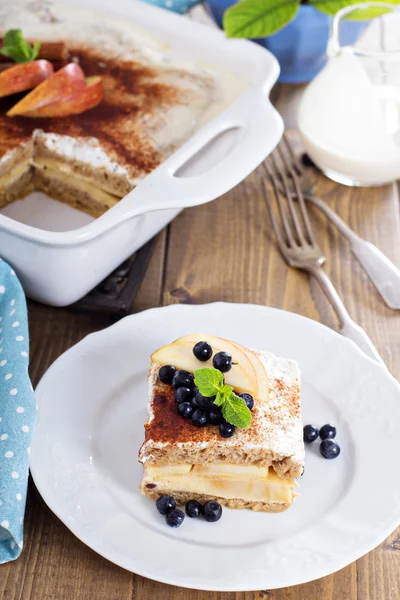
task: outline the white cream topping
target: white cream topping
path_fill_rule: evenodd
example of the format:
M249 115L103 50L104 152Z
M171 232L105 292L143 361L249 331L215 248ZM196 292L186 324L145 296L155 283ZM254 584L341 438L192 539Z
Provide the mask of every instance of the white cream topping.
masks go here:
M58 154L64 158L72 160L77 160L86 163L90 163L91 167L98 168L102 167L115 174L128 177L128 173L126 169L108 156L96 139L78 139L65 135L60 135L53 133L46 133L41 130L35 130L33 134L34 139L37 138L41 140L50 151Z

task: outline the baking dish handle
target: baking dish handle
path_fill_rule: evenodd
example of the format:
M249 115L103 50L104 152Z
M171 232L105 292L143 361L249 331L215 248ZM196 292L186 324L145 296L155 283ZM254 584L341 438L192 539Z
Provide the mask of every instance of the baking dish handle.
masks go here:
M205 126L188 142L179 149L159 167L145 178L142 182L107 214L108 224L112 220L114 225L123 220L145 213L159 210L185 208L202 204L210 201L227 192L246 177L265 159L278 143L283 133L283 121L261 88L252 88L218 119ZM239 128L242 134L236 137L236 143L225 156L205 172L192 176L178 176L177 172L200 151L204 154L214 139L229 130Z

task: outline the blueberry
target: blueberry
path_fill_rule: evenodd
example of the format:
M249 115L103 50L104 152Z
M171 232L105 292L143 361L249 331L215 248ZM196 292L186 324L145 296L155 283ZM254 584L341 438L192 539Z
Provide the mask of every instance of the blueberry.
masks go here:
M333 459L340 455L340 446L335 442L331 439L326 439L321 442L320 447L320 452L323 457L327 459Z
M239 398L240 396L245 402L250 411L251 410L252 410L254 406L254 399L250 394L246 393L241 393L243 394L239 394Z
M200 408L200 407L197 401L198 397L199 394L196 394L191 400L191 404L193 405L194 409Z
M183 402L179 404L178 405L178 412L182 417L187 418L191 417L195 409L194 409L193 405L189 402Z
M186 402L190 401L193 396L193 393L191 389L187 387L180 387L176 389L175 394L175 400L179 403Z
M209 343L204 341L199 341L193 348L193 353L198 360L204 362L208 361L211 357L213 352L211 347Z
M216 522L221 518L222 514L222 509L221 505L217 502L213 500L208 500L203 506L203 511L204 519L209 522Z
M214 405L208 415L210 425L219 425L224 422L221 411L220 407Z
M173 366L169 365L165 365L160 368L158 376L161 382L168 384L171 384L174 376L176 372L176 368Z
M208 412L213 408L214 404L214 397L206 397L199 393L198 393L195 398L194 403L196 407L200 408L205 411Z
M205 426L208 422L208 416L206 412L198 408L199 409L196 409L192 415L192 424L196 426L197 427L201 427Z
M225 421L223 421L219 426L219 432L222 438L228 438L233 436L235 432L235 426Z
M174 509L169 512L168 513L166 517L166 523L171 527L176 527L174 528L180 527L184 520L185 516L182 510L178 509Z
M192 388L194 383L194 379L192 374L187 371L183 370L178 370L174 375L172 381L172 385L176 388L183 387L187 387Z
M191 518L195 518L199 517L202 512L202 507L201 503L195 500L190 500L186 503L185 510L186 514Z
M336 427L331 424L326 424L320 428L319 434L321 439L321 440L330 439L331 439L335 438L336 434Z
M156 507L159 513L163 515L166 515L170 510L175 509L176 505L176 503L174 497L170 495L161 495L156 502Z
M213 367L218 370L224 373L229 371L232 367L232 357L229 353L225 352L219 352L214 356L213 361Z
M311 424L309 424L304 426L303 431L303 439L305 443L311 443L317 439L319 435L319 431L317 427Z

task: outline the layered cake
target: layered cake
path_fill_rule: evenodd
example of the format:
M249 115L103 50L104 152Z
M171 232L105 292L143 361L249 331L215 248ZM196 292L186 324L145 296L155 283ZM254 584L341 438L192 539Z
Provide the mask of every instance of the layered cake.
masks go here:
M293 361L277 357L267 352L249 350L238 344L209 335L188 335L152 354L148 380L149 386L148 420L145 424L145 440L139 452L139 460L144 466L141 492L156 500L165 494L174 496L177 504L184 504L191 499L203 502L214 500L231 508L270 512L280 512L290 507L295 496L296 480L302 473L304 457L303 431L300 410L300 376L297 364Z
M39 59L48 59L56 70L68 63L79 64L87 78L101 78L104 96L97 106L81 113L52 117L31 116L35 113L13 114L10 110L19 98L12 94L0 99L0 206L22 197L34 189L46 191L50 196L97 216L113 206L178 147L192 136L195 131L234 101L246 86L228 72L218 72L191 64L172 61L167 56L167 48L131 24L112 20L108 17L68 5L38 1L16 0L12 3L0 0L0 45L8 30L19 28L29 42L40 42ZM7 65L7 56L0 58L0 76Z

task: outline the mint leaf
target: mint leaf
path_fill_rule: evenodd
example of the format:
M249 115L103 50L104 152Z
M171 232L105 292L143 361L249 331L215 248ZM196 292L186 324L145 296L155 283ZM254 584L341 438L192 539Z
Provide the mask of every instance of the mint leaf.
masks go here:
M7 31L4 37L4 46L0 50L0 54L12 58L15 62L20 63L29 62L35 59L38 55L40 48L40 43L36 42L32 48L24 38L21 29L12 29Z
M317 9L329 15L333 15L343 8L355 4L365 4L371 0L309 0L309 3ZM346 16L346 19L355 20L367 20L384 14L392 10L386 7L371 6L364 9L355 9ZM391 4L399 4L400 0L394 0ZM378 2L386 2L386 0L375 0Z
M41 45L39 42L34 42L31 53L31 59L32 61L36 59L38 57Z
M216 396L221 391L224 386L224 378L222 373L216 369L209 367L199 369L194 372L194 381L199 391L203 396L208 397Z
M225 398L230 396L233 390L233 387L228 385L224 385L221 389L217 394L215 399L214 402L217 406L222 406L225 400Z
M269 36L282 28L292 20L295 16L299 7L300 0L242 0L225 11L223 21L224 29L228 37L233 38L257 38Z
M224 384L224 376L219 370L207 367L194 371L194 382L202 395L206 397L211 397L215 396L214 404L222 407L222 413L225 420L239 428L246 429L250 427L252 418L251 413L244 400L233 393L233 387L228 385Z
M222 406L222 414L226 421L239 428L246 429L250 427L252 419L251 413L244 400L233 393L231 393L229 397L225 395L225 400Z
M225 400L225 399L224 395L220 392L218 392L214 400L214 404L218 406L222 406Z
M220 390L223 395L230 396L233 391L233 387L228 385L223 385L222 389Z

